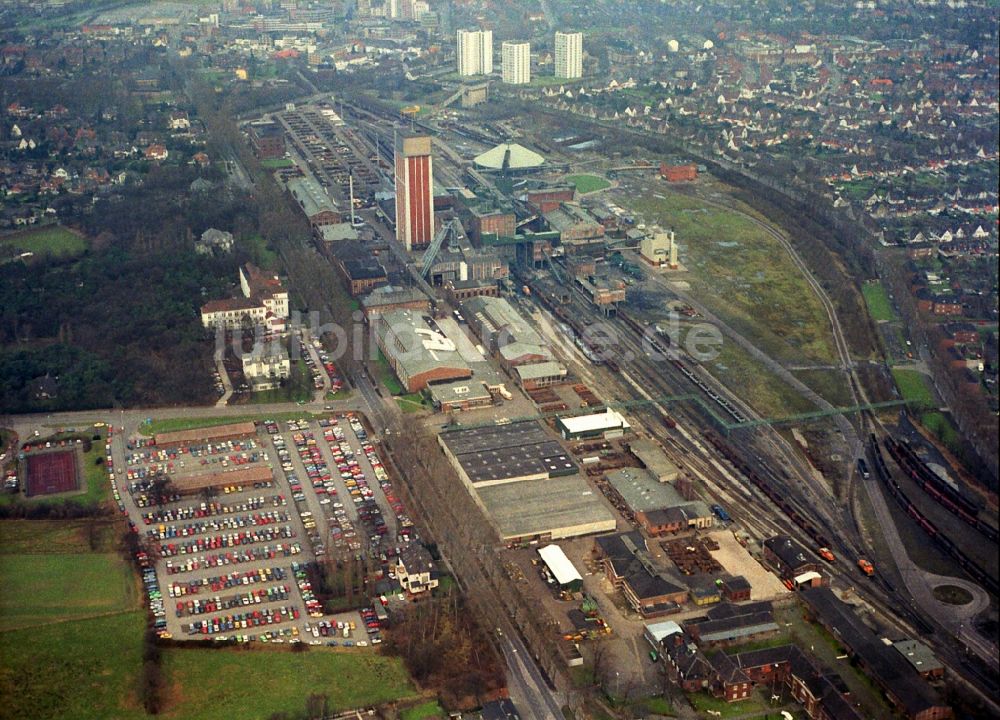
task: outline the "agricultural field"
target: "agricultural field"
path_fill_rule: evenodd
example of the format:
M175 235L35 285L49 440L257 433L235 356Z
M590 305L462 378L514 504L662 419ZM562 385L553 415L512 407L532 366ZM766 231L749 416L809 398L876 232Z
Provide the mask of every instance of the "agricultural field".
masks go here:
M230 649L168 648L163 653L164 671L175 691L167 699L163 717L190 720L228 720L232 718L266 718L279 711L296 715L304 710L306 699L311 695L326 695L331 710L368 706L414 696L416 692L400 660L366 653L318 648L296 654L283 649Z
M0 718L145 718L142 708L133 698L141 660L141 648L145 614L139 607L137 580L116 550L116 534L123 526L101 519L67 521L17 520L0 522L0 584L5 589L0 596L0 692L6 699L0 706Z
M4 554L0 555L0 585L4 589L0 597L0 632L118 612L125 609L138 607L134 585L135 576L116 553L28 554Z
M878 322L889 322L897 319L896 315L884 286L878 281L869 281L862 284L862 292L867 306L872 319Z
M25 252L29 252L39 255L49 255L59 257L68 257L82 254L87 248L87 242L84 237L61 226L55 225L28 230L0 237L0 248L3 248L3 255Z
M670 192L659 186L660 192L644 191L619 199L621 203L632 208L644 223L674 228L680 248L680 262L688 271L671 276L671 280L687 284L687 291L727 323L773 357L793 362L812 361L831 362L834 354L828 318L819 300L780 243L747 216L688 196Z
M583 194L603 190L611 186L610 182L604 178L596 175L586 174L566 175L563 180L574 185L578 194Z
M104 719L127 720L148 718L138 698L138 680L142 662L142 635L146 623L144 610L134 610L86 619L50 624L33 628L0 632L0 694L6 699L0 705L0 720L30 718L34 720L100 720Z

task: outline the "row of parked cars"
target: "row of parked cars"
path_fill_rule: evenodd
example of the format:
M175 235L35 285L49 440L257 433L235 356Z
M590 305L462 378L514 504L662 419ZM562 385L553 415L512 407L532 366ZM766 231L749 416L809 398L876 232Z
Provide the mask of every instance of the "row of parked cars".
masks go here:
M301 553L301 547L299 543L282 543L228 552L202 556L175 563L171 560L166 561L166 570L168 574L175 574L195 571L200 569L265 560L271 560L281 557L290 557Z
M307 569L305 565L297 562L293 562L291 568L298 588L303 599L304 604L308 614L312 617L322 617L323 613L323 608L313 592Z
M280 511L267 511L248 514L222 515L206 520L179 525L175 524L160 523L148 530L146 535L156 540L162 540L181 537L188 537L215 531L240 529L254 527L266 526L288 522L289 517L288 513Z
M275 608L266 608L245 612L218 616L202 620L197 620L189 624L184 628L189 635L207 635L244 629L251 629L276 624L290 620L299 619L300 611L293 606L282 606ZM294 626L290 630L293 637L298 637L298 628Z
M260 543L268 543L281 539L290 539L296 535L289 525L283 526L270 526L254 530L246 530L242 532L199 537L180 543L165 543L160 545L161 557L171 557L230 547L243 546Z
M331 385L330 390L335 393L343 388L343 381L339 373L318 339L313 339L312 343L318 354L322 365L318 367L302 341L300 341L301 353L311 371L315 389L322 389L324 384L322 375L325 373L329 378Z
M289 585L276 585L270 587L257 589L246 593L220 597L190 599L176 602L176 613L179 618L188 615L197 615L216 612L233 608L271 602L287 601L289 597Z
M369 443L364 443L362 447L371 466L382 491L396 518L398 530L398 539L405 541L416 540L416 535L413 522L405 511L403 504L396 494L388 475L375 448Z
M139 550L136 555L136 561L140 568L144 588L146 593L149 610L153 617L154 628L161 637L169 637L166 627L167 623L164 602L160 588L156 570L152 561L146 552Z
M145 441L137 447L137 442L130 441L126 445L127 451L125 455L126 463L133 465L172 461L183 459L185 455L196 457L256 452L258 447L257 442L254 438L244 438L218 442L176 446L164 448L157 446L154 440Z
M287 503L284 495L276 494L269 496L252 497L242 502L231 504L212 501L174 508L161 508L141 514L145 525L149 525L167 522L171 523L186 520L203 518L236 513L244 513L256 511L269 507L284 507Z
M216 576L184 582L173 582L169 588L170 597L178 597L197 594L205 587L216 593L228 589L275 581L281 581L285 579L286 573L282 567L274 567L266 566L245 571L235 571L226 575Z
M375 500L373 490L369 487L367 477L356 457L351 445L346 439L337 419L322 419L320 425L338 470L358 513L359 520L365 524L368 537L374 542L387 533L387 527ZM345 527L346 513L339 508L334 507L334 519L331 525L331 539L339 546L353 542L352 549L359 550L361 543L353 538L357 535L352 526ZM353 532L354 536L348 536L347 532Z

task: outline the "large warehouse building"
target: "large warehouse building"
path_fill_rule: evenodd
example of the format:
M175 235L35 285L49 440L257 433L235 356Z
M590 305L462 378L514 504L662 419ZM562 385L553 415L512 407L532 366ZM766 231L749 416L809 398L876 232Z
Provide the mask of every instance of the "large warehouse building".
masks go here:
M579 469L560 444L549 435L541 424L534 420L516 423L459 430L440 434L439 441L463 480L469 485L476 488L491 485L549 478L575 474Z
M385 312L373 318L376 341L407 393L421 391L431 382L442 382L470 378L473 372L459 351L455 342L446 336L427 315L407 309Z
M612 531L616 529L615 517L602 500L600 494L594 491L583 476L577 475L487 486L472 490L474 497L491 519L501 541L508 543L555 540Z
M439 443L477 502L491 519L501 540L509 543L556 539L610 531L616 528L616 519L601 497L578 472L576 463L537 420L514 423L446 432L439 435Z

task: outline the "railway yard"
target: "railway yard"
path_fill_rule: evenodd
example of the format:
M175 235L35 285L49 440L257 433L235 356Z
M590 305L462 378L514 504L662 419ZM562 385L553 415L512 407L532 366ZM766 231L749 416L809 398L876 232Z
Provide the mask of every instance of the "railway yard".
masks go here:
M549 343L570 372L563 383L523 390L536 415L553 425L555 418L611 407L627 414L639 435L649 437L663 449L697 496L725 510L734 523L730 533L760 563L762 541L781 534L790 536L814 554L826 582L854 594L857 608L907 632L957 634L969 615L930 598L930 589L938 580L906 563L898 570L886 562L872 571L867 559L881 532L898 536L892 528L866 527L860 507L869 503L871 489L851 458L865 457L876 465L869 433L892 438L877 404L869 405L833 307L783 236L755 218L751 219L787 250L825 308L830 342L857 410L843 415L822 398L799 387L813 411L786 419L763 417L735 387L724 385L694 356L684 338L708 319L684 300L665 303L684 311L661 316L670 329L661 331L656 317L622 302L612 314L595 304L567 261L551 257L533 268L511 266L512 276L524 292L506 292L505 297ZM467 158L489 147L499 131L497 125L466 128L454 123L432 125L418 121L416 129L434 132L436 177L452 190L469 182L499 203L508 201L493 179L470 165ZM389 137L408 128L373 102L358 100L339 104L337 122L356 128L350 151L377 167L388 168L393 158ZM667 302L670 287L652 270L620 259L598 267L602 274ZM787 429L805 424L819 430L829 457L821 473L814 463L815 448L805 454L802 442ZM959 559L945 536L932 525L923 528L991 593L995 583L977 562ZM404 253L378 225L384 218L368 215L378 236L415 278L426 259ZM466 428L512 418L501 410L467 410L450 421ZM582 466L582 473L600 487L605 473L632 464L604 452L600 463ZM545 145L553 153L552 168L596 161L566 154ZM698 542L694 553L701 561L680 557L681 567L702 562L712 569L712 552ZM944 641L934 648L952 663L963 664L962 652ZM900 588L919 583L926 591L904 602L899 601ZM619 531L635 525L633 514L626 512L617 519ZM296 118L294 132L324 135ZM989 655L990 645L967 642L973 654ZM624 184L630 191L645 190L645 180ZM441 420L431 414L424 422L436 430ZM461 304L441 305L441 313L460 310ZM973 606L981 607L987 592L982 591ZM305 113L310 124L322 115ZM915 473L903 462L900 472ZM317 163L306 162L310 171L317 171ZM668 551L661 546L656 553L664 558ZM942 507L949 508L948 498L940 497ZM836 465L832 478L826 468Z
M467 555L440 561L464 590L461 568L478 567L484 582L511 584L542 636L496 617L498 639L517 632L540 660L542 643L555 648L561 670L586 666L596 675L605 652L615 661L615 682L649 694L662 692L668 647L649 639L666 623L691 636L724 634L745 607L767 641L791 638L773 620L799 624L816 638L824 621L840 616L894 641L918 637L945 663L986 694L994 689L996 645L971 625L996 609L996 563L964 546L970 535L995 548L998 532L987 508L938 476L920 451L899 440L878 404L869 403L832 305L811 277L805 285L828 314L830 359L855 407L845 414L809 391L800 395L810 412L768 418L737 386L713 375L696 341L708 328L718 331L718 341L752 344L693 298L672 292L661 271L637 262L630 247L587 261L543 251L524 263L525 250L509 258L509 274L464 298L426 272L434 257L402 249L376 196L391 182L392 136L407 125L371 102L301 103L266 118L282 129L292 163L274 172L310 218L322 257L336 261L338 244L324 237L327 214L360 230L360 246L385 263L393 278L421 292L418 333L431 337L430 383L405 396L418 410L406 420L434 435L456 485L434 493L468 493L490 527L492 548L431 535L435 496L413 485L384 444L401 408L367 370L344 375L357 396L332 410L300 419L262 420L162 433L111 433L106 462L118 506L143 544L137 558L154 629L165 639L330 645L365 653L381 643L383 623L408 605L394 570L401 555L422 546L418 523L434 546ZM490 146L498 127L433 126L410 119L410 128L433 129L437 183L459 197L467 185L522 215L528 206L467 160ZM873 692L856 668L838 665L864 714L882 716L903 703L883 675L875 674L885 693ZM925 540L957 566L954 578L932 573L912 562L906 549ZM548 146L554 159L547 183L558 183L566 168L594 170L600 155L577 156ZM522 374L523 357L496 343L486 330L493 321L511 328L521 352L546 370ZM899 660L863 642L836 656L892 665ZM921 536L900 538L887 502L915 522ZM435 352L460 355L467 374L442 366ZM459 398L446 410L430 401L444 385ZM595 301L600 287L623 291L613 306ZM969 594L965 604L940 600L942 587ZM642 188L640 180L612 184L619 198ZM483 555L498 556L503 572L485 567ZM476 302L478 294L497 299L497 307ZM920 684L919 701L938 707ZM502 611L516 620L523 610L507 605ZM437 386L437 371L455 374ZM800 260L789 265L810 277Z

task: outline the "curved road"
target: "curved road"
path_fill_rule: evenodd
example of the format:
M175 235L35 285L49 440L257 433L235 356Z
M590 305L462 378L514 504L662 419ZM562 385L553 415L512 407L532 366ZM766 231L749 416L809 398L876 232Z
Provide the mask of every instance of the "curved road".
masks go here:
M918 567L911 559L900 536L880 488L875 483L861 481L867 496L875 511L882 534L909 593L923 611L957 637L963 625L988 607L990 600L988 593L978 585L962 578L933 574ZM781 232L749 214L711 201L699 196L699 200L741 215L766 232L783 247L822 304L829 319L841 370L849 379L848 388L856 405L870 403L863 385L858 378L836 310L828 295L790 243ZM803 395L824 409L833 409L832 405L803 384L782 365L767 356L749 341L721 322L720 327L733 339ZM933 596L933 588L940 585L954 585L966 589L973 597L973 601L963 607L942 603ZM843 415L834 415L837 425L851 446L853 459L864 457L864 445L855 428ZM701 312L706 310L686 294L670 288L676 294ZM713 322L719 322L717 317L706 311L704 315ZM885 431L876 418L872 418L875 429ZM979 648L970 643L974 650L980 652Z

